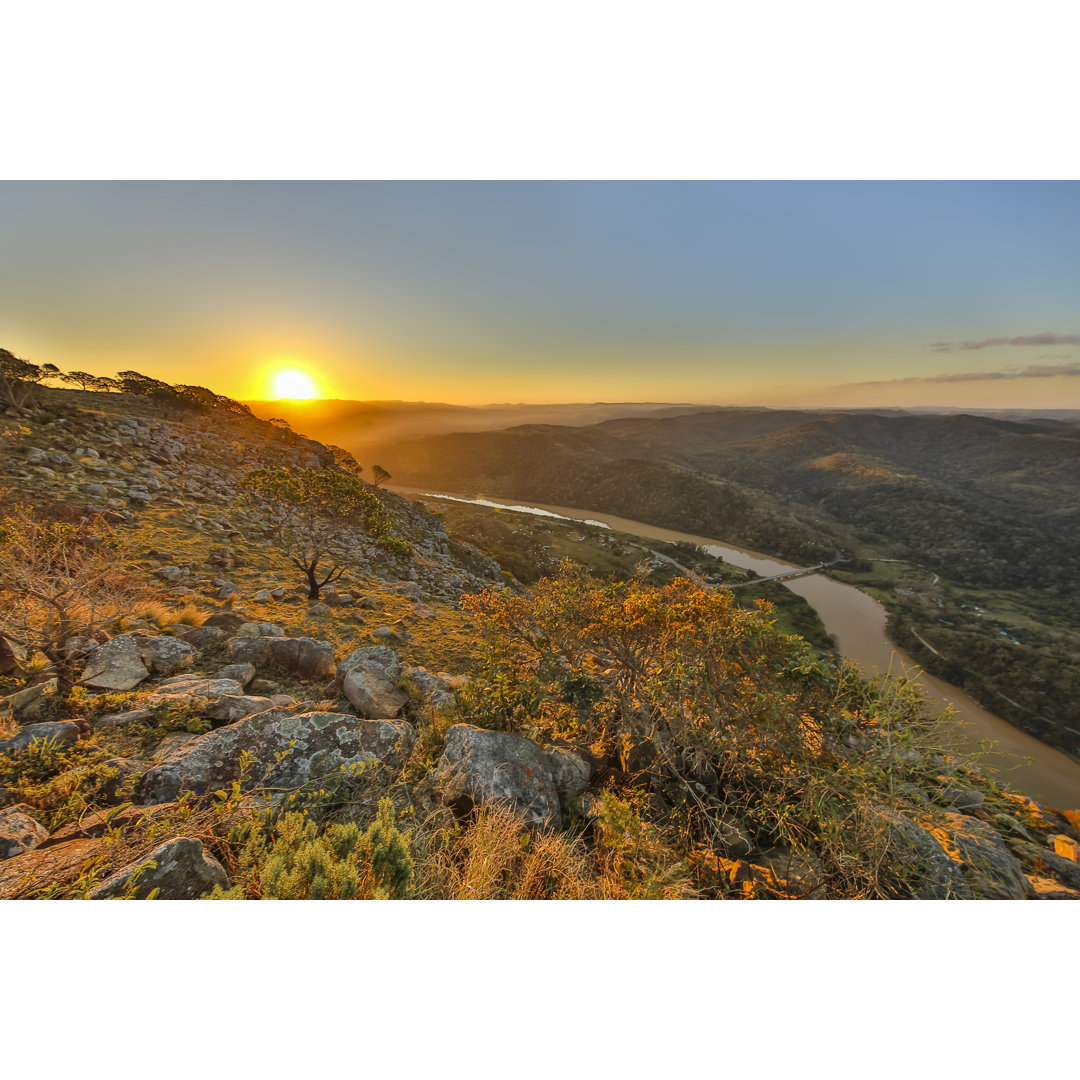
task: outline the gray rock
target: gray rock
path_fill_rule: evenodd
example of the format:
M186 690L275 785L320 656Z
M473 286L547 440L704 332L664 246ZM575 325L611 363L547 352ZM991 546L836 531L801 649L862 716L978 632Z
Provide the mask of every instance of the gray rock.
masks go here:
M335 661L335 647L332 642L304 637L298 638L269 638L272 662L278 667L294 674L300 679L306 681L316 681L327 680L333 677Z
M231 596L238 595L242 592L236 585L226 582L217 590L216 597L219 599L226 599Z
M252 598L254 602L266 603L270 602L272 598L270 592L263 588L255 593Z
M372 719L396 717L408 700L405 692L398 688L377 668L369 669L358 665L346 675L342 688L345 696L362 716Z
M404 722L363 720L346 714L318 712L296 714L273 708L197 738L173 753L144 777L139 798L143 804L173 801L184 790L200 796L242 779L245 786L264 785L288 790L333 774L350 776L349 767L381 764L395 769L403 764L417 737L412 726ZM240 760L244 751L252 756L249 775L241 779Z
M546 751L531 740L515 734L491 731L470 725L458 724L448 728L444 752L432 773L432 782L443 804L451 807L461 816L484 802L504 803L522 815L531 826L542 827L556 823L562 815L561 784L574 784L569 790L581 790L583 776L586 783L590 768L585 762L573 763L568 759L576 756L562 749Z
M332 613L332 608L327 604L320 601L309 606L307 610L308 614L314 616L318 616L327 615Z
M971 890L958 863L950 857L936 837L913 821L897 816L889 821L891 830L890 843L897 855L911 866L913 875L909 887L914 899L942 900L971 898Z
M237 632L240 637L285 637L285 630L278 624L268 623L245 622Z
M215 627L220 628L228 634L236 634L244 624L250 621L237 612L223 611L215 613L207 618L203 624L204 627Z
M70 721L59 721L30 724L22 727L12 739L0 740L0 754L24 750L36 741L54 739L62 745L70 745L78 740L80 732L78 724Z
M958 811L966 811L976 809L982 806L985 801L985 795L980 791L958 785L949 785L942 790L941 797L945 802Z
M153 673L170 675L188 666L195 658L197 654L195 647L187 641L168 636L160 636L148 640L144 643L140 653L142 661Z
M1011 848L1021 860L1039 873L1049 873L1063 882L1072 889L1080 889L1080 864L1038 845L1017 840Z
M163 705L189 705L198 707L209 704L224 695L242 696L243 688L238 681L227 678L212 678L200 675L182 675L166 680L159 684L144 702L149 709Z
M339 664L337 670L337 679L339 684L343 684L345 678L350 671L361 666L367 669L378 668L390 682L395 682L400 677L402 670L396 651L386 646L365 647L354 651Z
M268 666L271 662L270 639L261 637L232 637L226 644L226 650L232 665L247 665L256 668Z
M104 485L97 483L84 483L80 485L80 490L84 493L93 497L104 498L108 496L108 490Z
M0 860L5 860L32 850L48 838L48 831L39 823L23 811L29 809L20 805L0 811Z
M182 640L198 649L204 649L209 648L224 640L227 636L227 631L219 626L210 626L204 625L182 633Z
M272 707L274 703L268 698L264 697L250 696L223 695L203 710L203 715L214 720L232 722L239 720L246 716L260 712Z
M132 689L151 674L141 659L142 640L132 635L122 635L112 639L94 651L81 679L82 685L103 690L124 691Z
M964 862L962 869L975 897L991 899L1026 899L1034 897L1034 891L1020 864L994 829L978 819L956 813L947 813L948 830Z
M120 727L135 723L144 723L154 720L154 714L148 710L142 709L131 709L121 712L103 715L92 721L92 725L96 728L105 728Z
M256 669L254 665L250 663L232 663L222 668L218 674L218 678L228 678L236 681L246 688L250 682L254 679L256 673Z
M57 685L56 678L21 689L0 700L0 715L12 715L26 718L30 718L39 713L45 695L54 691Z
M154 576L175 584L185 576L184 570L176 566L163 566L154 571Z
M227 875L219 862L204 852L202 842L192 838L178 838L159 845L145 858L122 869L88 893L88 899L97 900L124 898L130 893L132 899L146 899L153 890L158 890L156 900L194 900L218 885L224 888L228 885Z

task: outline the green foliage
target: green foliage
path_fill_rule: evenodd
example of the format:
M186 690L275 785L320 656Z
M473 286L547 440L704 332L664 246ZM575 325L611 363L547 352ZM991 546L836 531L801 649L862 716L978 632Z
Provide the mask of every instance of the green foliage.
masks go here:
M372 894L374 899L407 899L410 895L410 885L414 867L410 852L410 832L401 833L396 826L392 802L388 798L380 799L376 818L367 831L364 838L364 850L370 861L373 880Z

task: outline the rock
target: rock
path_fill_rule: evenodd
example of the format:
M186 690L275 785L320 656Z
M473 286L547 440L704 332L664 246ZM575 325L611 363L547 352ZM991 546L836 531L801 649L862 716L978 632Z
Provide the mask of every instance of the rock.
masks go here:
M1052 837L1055 854L1066 859L1070 860L1075 863L1080 861L1080 844L1071 838L1061 834Z
M398 640L407 642L413 640L413 635L403 630L397 630L385 625L371 631L371 637L383 640Z
M165 760L193 742L198 736L186 731L175 731L165 735L155 743L147 756L153 761L158 762Z
M269 592L269 597L275 600L281 600L286 596L287 590L283 587L278 587Z
M1033 890L1020 864L993 828L975 818L951 812L946 814L948 834L963 861L962 869L975 897L991 899L1026 899L1033 896Z
M825 877L820 863L812 856L806 853L773 850L756 854L750 868L760 882L777 895L792 899L823 899L825 895Z
M188 666L195 658L197 654L192 644L174 637L160 636L145 642L140 654L143 662L154 674L172 674Z
M80 490L87 495L98 498L104 498L108 496L108 490L104 485L97 483L84 483L79 485Z
M335 654L335 647L332 642L304 637L298 638L270 638L270 648L272 661L277 667L294 674L303 681L315 681L328 680L334 676Z
M251 756L250 772L243 780L246 786L263 785L273 788L295 789L310 780L342 773L342 766L383 764L394 769L403 764L417 737L409 723L362 719L342 713L311 712L295 714L273 708L197 738L164 760L144 777L139 798L142 804L173 801L183 790L201 796L240 780L240 758L245 751Z
M226 582L217 590L216 597L219 599L226 599L231 596L240 595L242 590L230 582Z
M1066 887L1055 880L1050 878L1029 875L1028 877L1035 894L1034 899L1039 900L1080 900L1080 891Z
M247 689L256 694L263 696L272 696L281 689L280 684L272 680L263 678L256 678L250 684Z
M364 716L371 719L396 717L408 699L406 693L396 686L395 681L401 670L397 656L389 647L357 649L338 665L337 678L348 701Z
M74 880L87 861L109 851L109 841L100 839L76 839L56 846L38 847L22 854L0 862L0 899L12 899L54 882L68 882Z
M211 719L232 723L246 716L260 712L272 707L274 703L269 698L252 696L223 695L204 710L203 715Z
M220 628L228 634L236 634L242 626L249 621L238 612L224 611L215 613L205 620L203 627L213 627Z
M447 732L444 752L432 773L432 781L443 805L452 807L460 817L483 802L502 802L522 815L531 826L542 827L556 823L562 815L561 784L569 783L575 786L568 790L581 790L589 775L589 766L584 762L573 763L569 759L577 756L565 750L547 751L525 737L510 733L496 732L465 724L450 726Z
M1040 874L1050 873L1071 888L1080 890L1080 864L1038 845L1024 842L1015 842L1012 849L1020 859Z
M944 802L958 811L974 810L979 808L985 803L985 796L981 791L956 785L950 785L941 790L941 797Z
M243 688L238 681L227 678L212 678L200 675L182 675L166 680L159 684L145 701L147 707L152 708L162 705L186 705L199 707L208 704L224 695L243 695Z
M401 676L402 670L398 656L394 650L386 646L359 648L347 656L337 667L337 682L342 685L347 674L358 667L379 669L388 680L394 682Z
M236 681L246 688L254 678L256 671L255 666L250 663L232 663L222 668L218 674L218 678L228 678Z
M162 579L171 583L175 583L182 579L185 575L185 571L179 567L175 566L164 566L154 570L154 576Z
M408 582L401 582L393 586L393 591L397 594L411 599L418 600L422 598L422 593L420 585L412 580Z
M85 812L74 822L59 829L44 842L42 847L46 848L75 839L95 838L103 836L112 829L131 830L143 823L151 824L155 818L175 811L176 803L167 803L146 807L128 806L121 809L101 809Z
M242 637L285 637L285 630L278 624L268 623L245 622L236 633Z
M218 861L205 853L201 841L191 838L178 838L159 845L145 858L122 869L88 893L88 899L95 900L122 898L130 893L132 899L144 899L157 889L156 900L193 900L219 885L223 888L228 887L228 879L222 866Z
M92 725L96 728L105 728L120 727L136 723L144 723L155 720L154 714L148 710L142 709L131 709L121 712L103 715L92 721Z
M909 886L913 898L930 900L971 899L971 891L965 879L959 863L952 858L936 837L929 831L913 821L898 816L888 821L891 829L890 846L912 867L914 874Z
M204 625L182 633L181 639L197 649L205 649L213 646L224 640L227 636L227 631L219 626L208 626Z
M253 595L252 600L261 603L267 603L271 601L272 597L270 591L263 589L258 591Z
M271 661L271 655L269 639L261 637L232 637L226 644L227 653L233 665L244 665L256 668L268 666Z
M142 640L130 634L115 637L94 651L81 680L83 685L102 690L125 691L133 688L148 677L150 673L141 660Z
M320 616L332 614L332 608L326 603L318 602L308 606L307 613L312 616Z
M148 763L137 759L114 757L103 762L104 766L116 772L114 777L102 783L99 793L104 802L111 804L129 800L133 793L138 780L150 767Z
M48 831L39 823L23 811L30 809L21 805L0 810L0 860L5 860L22 854L36 847L49 837Z
M56 739L60 745L69 745L75 743L80 735L80 726L72 721L58 721L29 724L20 729L12 739L0 740L0 753L26 750L34 741Z
M0 715L18 716L26 718L31 718L39 713L41 706L46 695L55 691L57 684L57 679L51 679L45 682L35 684L24 688L0 700Z

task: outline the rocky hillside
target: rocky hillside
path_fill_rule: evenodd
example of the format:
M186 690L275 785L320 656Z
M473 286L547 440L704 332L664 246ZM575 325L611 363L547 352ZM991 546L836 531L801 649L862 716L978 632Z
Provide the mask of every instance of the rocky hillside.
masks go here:
M707 591L686 581L611 583L569 570L553 581L505 591L502 569L418 505L364 484L385 514L394 545L357 522L335 525L331 553L344 572L315 599L281 542L280 505L252 498L243 478L253 469L277 469L292 477L355 475L346 455L278 426L223 408L185 410L151 396L40 389L32 403L0 417L0 471L8 488L0 515L0 589L5 610L0 662L0 898L762 898L903 897L1080 898L1080 814L1039 806L936 747L934 722L902 683L875 687L781 632L763 611L738 609L726 590ZM60 629L47 604L64 605L70 625Z

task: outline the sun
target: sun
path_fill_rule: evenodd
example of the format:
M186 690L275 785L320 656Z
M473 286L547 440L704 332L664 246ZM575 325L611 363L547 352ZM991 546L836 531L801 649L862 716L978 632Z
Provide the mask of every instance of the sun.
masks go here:
M279 372L273 377L273 389L275 397L281 399L311 399L317 397L317 389L311 378L301 371L293 369Z

